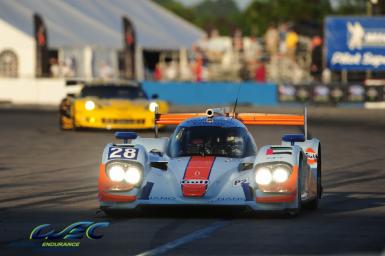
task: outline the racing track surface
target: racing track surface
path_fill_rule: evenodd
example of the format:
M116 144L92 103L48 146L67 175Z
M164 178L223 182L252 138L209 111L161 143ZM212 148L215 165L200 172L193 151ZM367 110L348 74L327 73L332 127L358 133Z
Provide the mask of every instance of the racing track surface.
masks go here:
M98 163L104 144L113 140L112 132L83 131L79 132L61 132L57 127L58 116L55 112L1 109L0 117L0 255L134 255L151 251L147 254L163 252L167 255L181 254L186 255L227 255L256 254L269 255L286 254L331 254L384 255L385 235L385 127L365 124L340 121L327 122L310 119L309 128L312 135L320 138L323 148L323 179L325 191L318 211L304 210L298 218L292 218L276 215L251 215L237 212L214 209L191 209L185 210L171 209L147 211L142 215L135 215L109 218L98 212L97 189ZM28 240L30 232L38 225L48 223L59 229L79 220L100 221L110 221L110 226L100 231L105 236L99 240L82 239L80 248L72 250L43 250L33 247ZM294 128L251 127L250 130L256 138L257 144L279 143L281 133L298 131ZM153 136L150 131L141 136Z

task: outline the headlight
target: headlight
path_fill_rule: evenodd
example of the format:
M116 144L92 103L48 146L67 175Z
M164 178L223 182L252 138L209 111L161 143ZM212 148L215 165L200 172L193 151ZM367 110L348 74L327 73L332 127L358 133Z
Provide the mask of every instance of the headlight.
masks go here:
M273 169L273 173L272 177L274 181L278 183L282 183L288 180L290 173L290 169L287 168L289 167L283 166L278 166Z
M130 184L135 185L139 183L141 179L141 172L138 168L134 166L131 166L126 170L124 178L126 182Z
M89 111L93 110L94 108L95 110L95 103L93 101L89 100L87 101L86 101L85 105L85 109Z
M133 185L137 185L142 179L142 169L138 166L133 164L120 162L113 162L107 165L107 174L111 181L118 182L122 182L124 181L129 184Z
M267 185L271 183L273 178L271 172L268 168L264 167L261 167L256 170L255 179L256 183L262 185Z
M108 170L108 175L111 180L117 182L122 182L125 177L125 172L122 166L118 165L112 165Z
M156 102L151 102L149 105L149 109L151 112L155 112L156 108L160 107L159 106Z

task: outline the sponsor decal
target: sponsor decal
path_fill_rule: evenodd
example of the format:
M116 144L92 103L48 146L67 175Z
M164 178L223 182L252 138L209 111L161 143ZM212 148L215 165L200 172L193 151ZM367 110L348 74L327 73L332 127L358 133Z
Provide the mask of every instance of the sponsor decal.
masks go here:
M103 236L100 231L100 229L105 228L109 226L109 222L100 222L80 221L72 224L59 231L52 227L51 224L43 224L38 226L33 229L30 235L29 239L41 242L41 247L71 248L80 246L80 241L75 241L81 239L85 236L91 240L97 240L102 238Z
M362 17L333 17L326 20L326 35L327 61L329 68L337 70L356 70L379 69L385 69L385 56L384 52L385 48L385 29L383 25L385 21L383 17L376 18Z
M361 49L364 47L385 47L385 29L366 29L362 26L360 22L347 22L348 40L347 44L350 50Z
M241 186L243 183L249 183L249 181L247 177L243 178L238 178L234 180L232 186L233 184L233 187Z
M243 197L219 197L214 200L215 201L245 201L245 198Z
M158 196L153 196L149 197L149 200L164 200L162 201L176 200L176 197L159 196Z
M307 157L307 163L311 165L312 164L316 164L317 162L318 155L316 153L312 148L307 148L305 152L305 153Z

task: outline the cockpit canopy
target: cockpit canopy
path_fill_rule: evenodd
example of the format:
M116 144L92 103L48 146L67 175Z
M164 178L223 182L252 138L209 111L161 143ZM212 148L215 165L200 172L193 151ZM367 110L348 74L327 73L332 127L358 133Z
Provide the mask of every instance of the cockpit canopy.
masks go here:
M169 157L198 156L213 156L235 158L241 158L253 155L256 153L256 147L252 138L244 127L232 127L210 126L179 126L175 131L171 137L168 150Z

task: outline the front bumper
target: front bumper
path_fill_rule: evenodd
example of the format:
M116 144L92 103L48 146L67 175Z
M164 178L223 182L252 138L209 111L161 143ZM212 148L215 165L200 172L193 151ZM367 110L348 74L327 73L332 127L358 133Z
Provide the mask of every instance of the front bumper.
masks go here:
M154 113L150 112L145 112L131 113L127 114L126 112L121 113L117 112L97 111L92 111L88 112L84 112L75 114L75 126L81 128L85 128L108 129L152 129L154 126Z
M147 199L142 199L132 195L123 196L119 193L113 194L99 193L100 207L115 210L131 210L139 208L143 206L217 206L240 207L244 207L249 208L255 211L283 211L287 209L295 208L297 204L297 193L295 192L283 194L275 194L259 192L258 196L256 195L251 201L242 196L237 195L226 197L202 198L193 198L161 197L154 197Z

